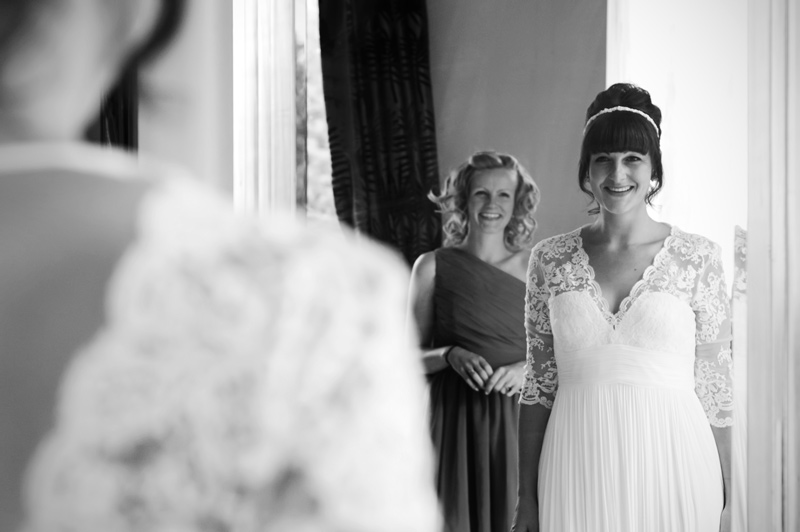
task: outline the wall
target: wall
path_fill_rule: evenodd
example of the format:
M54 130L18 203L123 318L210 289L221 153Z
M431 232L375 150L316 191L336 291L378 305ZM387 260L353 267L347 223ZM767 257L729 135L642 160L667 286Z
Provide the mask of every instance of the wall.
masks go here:
M663 191L657 198L654 216L689 231L705 235L722 245L724 265L730 287L732 278L734 225L747 226L748 116L748 45L747 0L671 0L609 0L607 59L609 84L619 81L633 82L647 89L655 102L662 110L662 147L665 178Z
M646 88L662 111L662 147L665 176L663 191L657 198L653 216L688 231L703 234L720 244L727 283L731 288L733 279L735 226L747 227L748 183L748 0L671 0L608 0L607 83L629 81ZM747 338L736 325L748 322L747 303L740 299L734 306L734 389L735 419L732 448L732 532L746 531L748 475L746 461L748 413L744 406L753 393L747 393L749 373Z
M584 113L596 94L605 88L606 2L594 0L563 0L548 2L520 0L428 0L431 70L436 117L440 170L443 175L478 149L496 149L514 154L529 171L540 186L543 199L538 212L538 239L568 231L591 220L586 214L588 199L577 187L577 170Z
M233 155L232 136L233 127L232 82L232 11L231 2L215 0L195 0L187 3L188 12L182 32L171 48L143 75L144 81L154 94L153 102L142 102L140 107L139 128L140 150L179 163L193 172L200 180L220 188L228 194L232 192Z

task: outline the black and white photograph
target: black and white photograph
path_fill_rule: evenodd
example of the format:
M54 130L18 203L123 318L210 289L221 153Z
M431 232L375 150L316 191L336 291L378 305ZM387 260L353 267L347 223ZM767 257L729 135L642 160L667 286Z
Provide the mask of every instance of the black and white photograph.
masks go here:
M0 532L795 532L800 530L800 83L800 0L0 0Z

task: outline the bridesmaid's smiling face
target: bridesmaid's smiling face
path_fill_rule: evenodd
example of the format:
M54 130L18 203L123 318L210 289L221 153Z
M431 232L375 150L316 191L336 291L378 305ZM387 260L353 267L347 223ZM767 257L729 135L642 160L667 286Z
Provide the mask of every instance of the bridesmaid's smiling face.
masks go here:
M513 170L500 168L480 171L475 173L473 177L467 205L470 230L477 230L491 233L498 232L503 233L513 214L517 184L517 175Z

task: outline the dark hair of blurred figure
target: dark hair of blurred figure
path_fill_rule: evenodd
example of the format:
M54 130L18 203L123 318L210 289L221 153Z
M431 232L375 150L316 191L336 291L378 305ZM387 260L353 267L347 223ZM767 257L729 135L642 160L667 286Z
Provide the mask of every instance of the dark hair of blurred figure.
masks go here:
M61 0L1 0L0 5L0 140L62 140L78 138L96 115L102 98L119 80L155 59L172 41L179 32L187 6L185 0L70 0L69 4Z

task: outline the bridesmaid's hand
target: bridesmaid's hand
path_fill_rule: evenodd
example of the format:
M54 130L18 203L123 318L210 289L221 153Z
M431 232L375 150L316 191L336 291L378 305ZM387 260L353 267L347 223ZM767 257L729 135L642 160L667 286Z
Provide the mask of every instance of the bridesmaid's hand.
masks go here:
M447 360L450 365L464 380L474 391L482 390L485 384L493 374L493 369L483 357L458 346L454 346L447 355Z
M484 390L486 394L496 392L504 394L510 397L518 393L522 387L525 369L525 361L520 362L503 366L497 368L486 383Z

